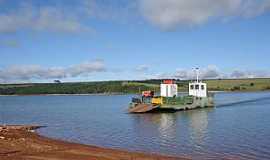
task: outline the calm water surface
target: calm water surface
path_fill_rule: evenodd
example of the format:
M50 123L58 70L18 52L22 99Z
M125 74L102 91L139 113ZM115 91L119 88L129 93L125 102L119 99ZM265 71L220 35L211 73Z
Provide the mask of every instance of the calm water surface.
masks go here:
M218 159L222 158L235 159L270 159L270 92L259 92L255 93L217 93L215 98L216 108L170 113L130 115L125 112L132 95L102 96L14 96L11 97L5 96L0 97L0 123L9 124L34 124L45 125L49 127L38 130L41 134L52 137L87 144L91 144L106 147L125 149L133 151L151 152L172 155L188 156L194 159Z

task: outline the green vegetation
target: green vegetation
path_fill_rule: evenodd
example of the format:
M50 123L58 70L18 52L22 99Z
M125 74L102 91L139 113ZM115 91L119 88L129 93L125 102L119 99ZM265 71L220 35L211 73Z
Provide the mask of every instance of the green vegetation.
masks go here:
M269 90L270 88L270 78L258 78L256 79L232 79L214 80L206 80L208 87L209 90L224 91L258 91Z
M13 95L17 94L20 95L43 94L119 94L136 93L140 93L145 90L152 90L158 93L159 89L159 85L162 80L158 79L152 79L154 80L134 81L113 81L91 82L65 83L42 83L20 84L0 84L0 95ZM232 79L210 80L205 80L208 85L208 90L213 91L255 91L270 90L270 78L266 78L262 79ZM188 91L188 81L181 81L177 80L179 91Z
M48 83L20 84L7 84L9 85L4 84L0 85L0 94L3 95L13 95L17 94L21 95L42 94L100 94L102 93L107 94L134 93L138 93L144 90L153 90L157 91L158 89L158 85L141 83L136 82L136 83L130 82L132 83L120 81L105 81L103 82L89 82L67 83Z

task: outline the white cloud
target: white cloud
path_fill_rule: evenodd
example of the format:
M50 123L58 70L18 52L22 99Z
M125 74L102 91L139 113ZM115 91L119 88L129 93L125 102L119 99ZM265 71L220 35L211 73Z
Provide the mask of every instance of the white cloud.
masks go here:
M202 68L199 69L199 78L202 79L220 79L218 78L224 79L233 78L231 79L244 78L269 78L270 76L270 72L265 71L261 70L240 70L238 69L231 72L222 72L217 66L213 65L209 65L208 67ZM151 78L156 78L160 79L173 78L184 80L196 79L196 73L195 69L177 69L176 72L172 73L163 73L152 75Z
M15 32L19 30L23 30L44 31L58 32L69 33L75 33L87 31L92 31L92 28L83 24L80 20L79 15L64 9L58 8L54 6L46 6L38 7L34 5L30 4L22 4L24 3L18 5L15 9L0 13L0 32Z
M201 78L206 79L222 78L224 76L219 70L217 66L213 65L209 65L208 67L201 70Z
M75 65L67 69L68 70L68 74L72 77L75 77L81 75L87 75L94 72L104 72L106 70L105 65L103 60L94 60L96 61L82 63L77 65Z
M247 76L246 72L238 70L236 70L232 72L231 75L232 78L246 78Z
M85 13L88 17L95 18L103 20L111 20L119 22L123 22L136 17L138 11L137 0L133 1L120 0L114 1L115 0L110 1L106 1L106 3L102 2L104 1L92 0L83 0L81 4L81 11Z
M0 10L0 32L14 32L20 30L48 31L53 32L75 33L88 31L93 32L94 30L91 25L91 21L94 19L106 21L125 22L140 23L142 15L151 23L165 30L174 29L180 26L191 26L204 24L210 20L225 20L237 17L246 18L257 16L269 11L270 7L270 0L142 0L128 1L124 0L112 1L84 0L72 0L67 3L64 1L56 1L55 3L49 4L49 3L41 5L35 1L19 1L13 4L12 8L5 7L7 0L0 0L1 7L9 9Z
M60 79L70 77L89 76L89 74L94 73L107 71L104 62L101 60L94 60L96 61L91 61L83 63L69 67L63 68L65 67L57 67L45 68L38 65L19 65L9 66L5 68L0 69L0 81L6 81L4 82L15 81L31 80L35 79L39 80L54 79Z
M137 16L137 3L123 0L115 1L110 1L106 2L95 0L72 0L68 2L62 1L57 1L53 3L49 4L49 3L41 5L35 1L20 1L16 3L12 4L12 8L5 10L0 10L0 33L22 31L20 30L43 31L69 33L95 32L90 22L94 19L108 21L112 21L123 22L127 20L132 19ZM7 0L0 5L4 6L8 4Z
M166 30L173 29L180 26L191 26L204 24L210 20L219 19L225 20L226 19L236 17L251 17L256 16L262 14L270 9L270 0L140 0L140 7L142 13L148 21L161 28Z
M209 66L205 68L201 68L199 71L199 77L203 79L211 79L220 78L224 78L224 74L220 72L218 68L214 65L209 65ZM196 72L195 70L181 69L177 69L175 73L174 72L173 77L181 79L195 79L196 77Z
M199 78L202 79L230 79L249 78L270 78L270 72L265 70L251 70L253 69L248 70L244 70L236 69L230 72L226 72L222 71L215 65L210 65L204 68L199 68ZM181 68L183 69L178 69L173 73L166 72L153 74L148 76L148 79L176 79L187 80L196 79L196 70L194 69L187 69Z
M230 74L230 78L263 78L270 77L270 73L265 71L247 71L239 70L235 70Z
M174 75L172 75L176 78L181 79L190 79L194 78L193 74L196 72L193 73L187 70L181 69L177 69Z

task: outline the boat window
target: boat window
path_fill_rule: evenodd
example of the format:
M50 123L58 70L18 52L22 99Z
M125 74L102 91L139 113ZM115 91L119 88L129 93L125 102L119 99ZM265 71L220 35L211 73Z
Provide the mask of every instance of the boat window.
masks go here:
M194 89L194 85L191 85L190 88L192 91Z
M195 89L198 90L199 89L199 85L195 85Z
M205 86L204 88L204 85L201 85L201 90L204 90Z

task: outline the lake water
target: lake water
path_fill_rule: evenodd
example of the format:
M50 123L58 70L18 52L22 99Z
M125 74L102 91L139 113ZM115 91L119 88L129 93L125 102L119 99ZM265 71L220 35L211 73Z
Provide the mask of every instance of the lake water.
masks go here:
M186 156L196 159L270 159L270 92L258 92L254 93L216 93L215 98L216 108L202 109L172 113L148 114L127 114L127 106L132 96L133 95L94 96L96 95L76 96L4 96L0 97L0 123L5 124L35 124L49 126L38 130L40 134L69 141L134 151L159 153L160 154Z

